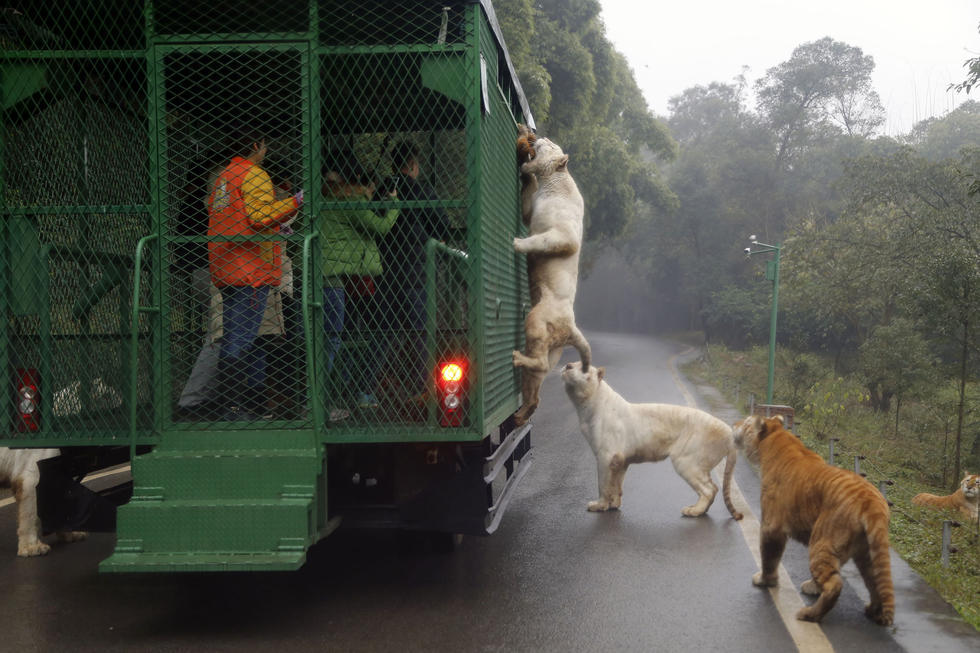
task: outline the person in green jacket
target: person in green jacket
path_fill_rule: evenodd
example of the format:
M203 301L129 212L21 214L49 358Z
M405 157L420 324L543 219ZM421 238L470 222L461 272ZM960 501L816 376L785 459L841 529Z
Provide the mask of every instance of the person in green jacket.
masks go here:
M388 209L379 213L367 208L346 207L323 209L317 220L322 259L324 324L327 340L327 372L331 371L341 344L341 336L346 323L353 323L360 329L372 327L375 332L380 325L369 323L374 291L374 278L382 274L382 263L376 240L389 232L398 217L398 209ZM332 203L358 203L370 201L375 191L373 182L350 150L335 150L326 154L323 165L323 196L328 206ZM357 378L352 381L360 384L358 402L361 408L377 407L374 387L377 373L377 354L385 349L379 343L371 342ZM331 413L331 419L342 418L335 406ZM393 200L397 195L393 190L388 197Z

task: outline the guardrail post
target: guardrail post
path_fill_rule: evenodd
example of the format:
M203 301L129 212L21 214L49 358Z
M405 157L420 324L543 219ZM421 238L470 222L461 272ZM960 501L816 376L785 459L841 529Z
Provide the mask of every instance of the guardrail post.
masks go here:
M864 456L856 455L854 458L854 472L862 476L866 476L866 474L862 473L860 469L860 461L866 457Z
M942 542L941 559L943 567L949 567L949 562L951 535L951 530L952 522L949 520L943 520Z
M888 505L892 507L893 502L888 499L887 492L887 486L893 485L893 481L888 479L884 479L879 482L879 489L884 498L885 498Z
M829 449L828 464L834 467L835 463L835 444L840 438L829 438Z

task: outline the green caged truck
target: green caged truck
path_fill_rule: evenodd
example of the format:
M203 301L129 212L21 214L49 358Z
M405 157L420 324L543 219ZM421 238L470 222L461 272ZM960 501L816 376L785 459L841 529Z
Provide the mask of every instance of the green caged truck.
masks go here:
M492 534L531 463L530 426L513 427L521 374L512 366L512 350L522 349L529 301L525 260L513 251L513 238L522 234L515 144L519 124L534 125L490 0L77 0L11 0L0 16L0 367L9 382L0 402L0 447L60 449L61 455L43 462L38 504L45 530L116 530L115 551L99 565L104 572L291 570L304 565L310 547L337 528L382 527L456 536ZM131 482L97 493L78 483L86 473L112 465L130 466ZM261 198L266 213L231 209L235 197ZM266 276L230 269L240 251ZM230 216L247 216L249 228L226 230ZM237 164L250 171L242 181L228 176Z

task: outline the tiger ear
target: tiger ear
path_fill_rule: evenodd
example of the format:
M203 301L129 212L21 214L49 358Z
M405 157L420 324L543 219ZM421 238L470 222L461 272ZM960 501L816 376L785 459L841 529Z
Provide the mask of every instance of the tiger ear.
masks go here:
M566 153L558 159L555 166L555 170L561 172L566 170L569 157Z
M758 434L758 440L761 440L769 434L770 430L768 421L759 415L754 415L750 417L755 423Z
M598 374L598 379L601 380L604 378L605 374L605 367L599 367L597 368Z

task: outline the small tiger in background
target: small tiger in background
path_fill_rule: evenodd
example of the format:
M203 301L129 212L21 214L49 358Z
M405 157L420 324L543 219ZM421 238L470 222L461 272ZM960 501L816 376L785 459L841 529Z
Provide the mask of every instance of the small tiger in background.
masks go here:
M926 493L917 494L911 500L913 504L939 510L956 509L965 517L972 522L978 521L978 505L980 505L980 475L967 473L954 493L942 496Z

